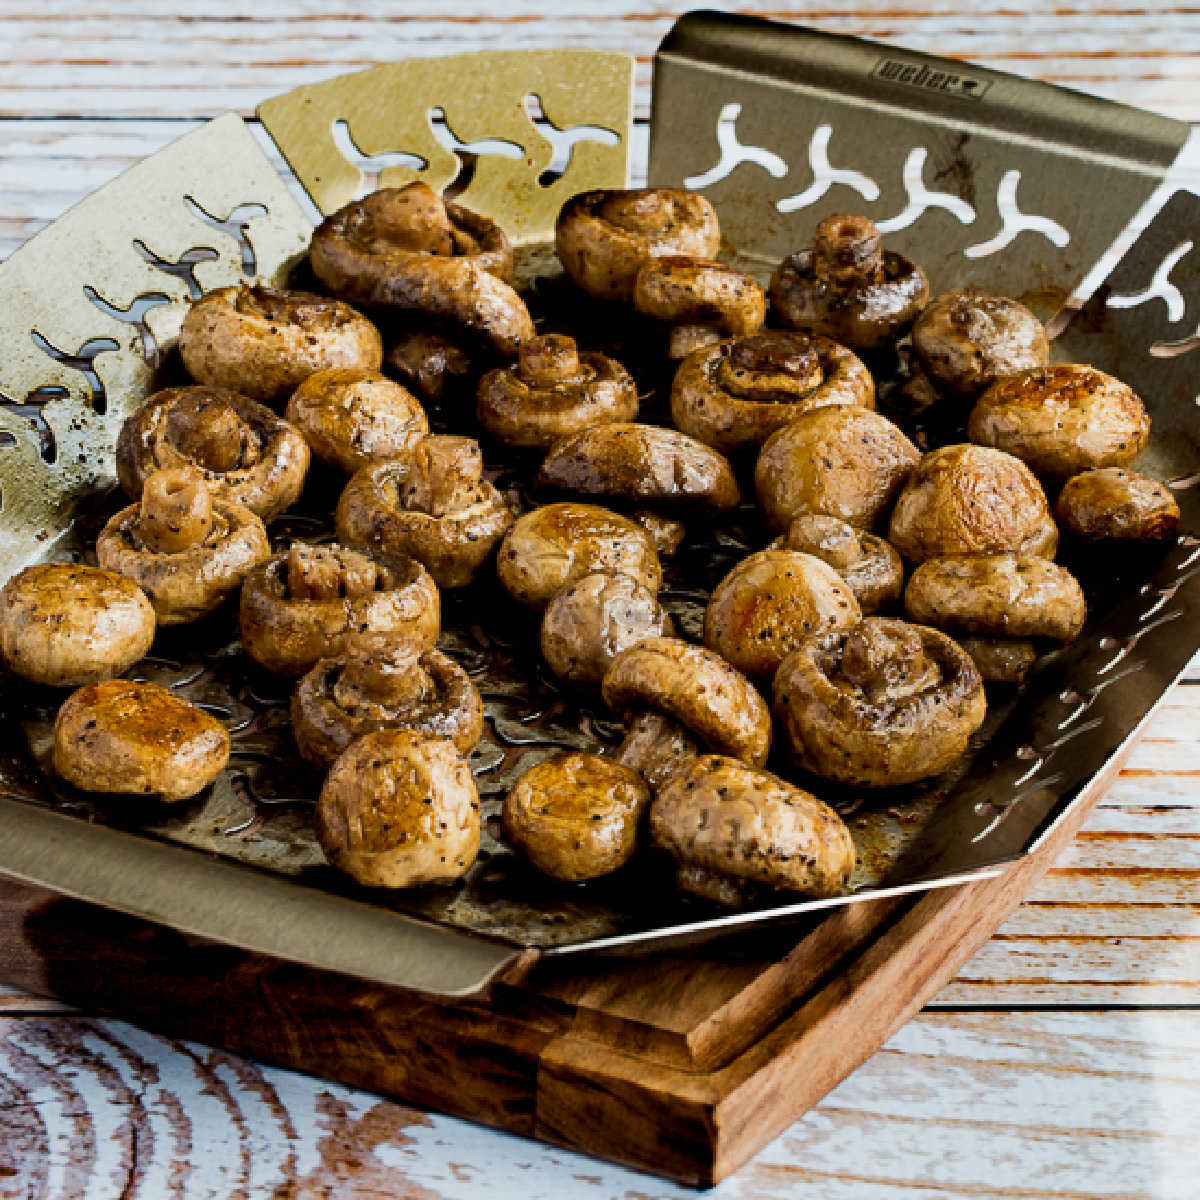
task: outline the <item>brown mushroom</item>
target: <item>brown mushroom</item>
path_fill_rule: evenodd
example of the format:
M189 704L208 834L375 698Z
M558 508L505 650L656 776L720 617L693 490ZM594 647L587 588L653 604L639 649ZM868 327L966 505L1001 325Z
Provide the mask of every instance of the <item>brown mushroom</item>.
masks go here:
M773 273L769 290L773 310L786 327L825 336L858 352L874 352L898 340L907 330L929 299L929 283L924 271L911 260L895 252L883 250L881 233L872 221L862 216L832 215L816 227L812 248L788 256Z
M984 681L988 683L1015 684L1022 682L1037 661L1038 654L1033 642L1026 639L1017 639L961 636L956 639L961 648L970 656Z
M148 476L154 471L186 467L201 474L208 489L217 497L250 509L267 522L291 506L300 497L310 459L309 448L299 431L263 404L221 387L191 386L161 390L151 396L124 421L117 443L117 474L123 489L133 500L139 498Z
M912 342L923 371L941 393L962 400L973 400L998 380L1020 372L1045 367L1049 357L1049 345L1043 325L1031 311L1017 301L967 288L944 293L932 299L913 325Z
M497 571L500 582L513 597L530 608L542 610L559 591L585 576L597 572L626 575L656 594L661 584L662 570L651 538L638 523L600 506L567 502L538 507L518 519L506 535L497 556Z
M429 432L428 419L419 402L405 388L377 372L358 369L335 369L314 373L299 386L287 403L286 418L300 431L316 457L350 474L361 468L404 456Z
M1147 448L1151 421L1140 398L1125 383L1092 367L1078 364L1061 364L1012 374L989 387L974 405L968 424L968 435L971 441L1005 450L1023 460L1037 475L1057 481L1091 468L1128 466Z
M1180 519L1180 508L1167 486L1150 476L1116 467L1105 467L1083 472L1067 480L1060 493L1055 508L1055 515L1063 528L1076 537L1099 541L1147 542L1160 541L1174 534Z
M508 841L522 852L538 870L561 881L577 882L609 874L625 864L634 853L639 819L650 803L651 792L640 774L610 759L591 753L561 752L551 756L522 774L504 800L502 814L503 828Z
M856 862L856 851L850 832L838 814L815 796L763 770L716 754L697 756L665 782L650 807L650 825L653 842L676 858L679 889L733 907L743 907L765 889L784 889L815 897L831 897L845 892Z
M947 554L989 554L1010 552L1053 558L1059 537L1043 489L1028 467L1012 455L987 447L961 444L942 447L924 456L912 472L895 502L887 538L906 559L915 563Z
M564 587L551 599L544 612L540 636L541 652L556 677L576 687L598 687L616 655L648 637L674 637L674 625L652 590L626 574L591 573Z
M403 728L450 740L462 754L471 753L483 735L483 707L479 692L465 671L444 653L409 640L405 635L349 634L341 655L322 659L299 681L290 706L293 734L302 757L319 766L329 766L354 740L374 730Z
M766 550L750 555L735 566L714 588L705 612L704 639L706 646L751 678L772 676L783 659L805 638L856 625L863 617L852 591L832 567L813 555L786 550Z
M476 414L481 425L495 439L507 445L548 449L557 438L613 421L626 422L637 417L639 405L636 383L622 365L601 353L578 352L574 339L558 333L531 338L521 346L517 363L485 374L479 385Z
M118 573L75 563L49 563L30 566L11 578L0 591L0 659L12 672L35 683L60 687L76 687L123 673L150 650L156 626L153 608L143 591L130 579Z
M671 415L680 430L726 454L762 444L770 435L809 410L825 406L848 405L872 408L876 392L871 374L853 352L821 336L771 331L723 341L690 354L678 367L671 389Z
M774 708L793 758L804 770L841 783L866 787L884 787L911 783L943 772L965 752L969 738L984 720L986 702L979 673L970 658L950 637L936 630L890 618L870 617L857 626L810 639L784 660L774 680Z
M184 317L179 336L179 349L185 368L198 383L230 390L266 403L287 398L303 380L316 371L339 367L379 370L382 360L381 334L369 320L341 301L305 292L275 290L258 286L239 285L214 289L193 303Z
M631 302L638 272L647 259L680 255L712 259L720 247L719 223L713 206L698 193L662 188L637 190L589 191L570 198L557 217L555 236L557 254L567 275L583 290L600 299Z
M268 536L262 521L249 509L212 496L200 476L189 468L155 471L146 479L139 503L120 510L107 523L96 540L96 557L100 566L131 578L149 596L160 626L193 622L216 608L271 551Z
M482 478L483 464L478 443L469 438L439 435L422 439L407 458L360 469L350 480L339 501L336 513L336 528L341 541L384 558L413 557L423 564L441 588L458 588L469 583L514 519L508 504L492 484Z
M418 325L399 334L388 345L385 352L385 363L399 378L403 384L427 401L437 401L453 392L466 381L472 370L472 356L464 338L456 337L441 329L425 325Z
M512 250L505 233L491 220L446 200L421 181L395 189L382 189L349 204L326 218L314 233L310 253L313 272L333 294L357 304L417 312L456 324L507 357L515 354L520 344L535 334L526 305L507 282L512 270Z
M773 434L762 446L755 470L756 494L770 525L782 531L801 513L810 512L834 516L867 530L882 520L920 456L915 446L897 426L876 411L853 406L813 408Z
M863 531L838 518L816 513L801 513L790 524L785 535L774 542L770 548L801 552L815 556L829 565L841 576L855 596L863 615L871 615L896 603L902 594L904 579L903 565L898 553L892 545L880 537Z
M248 656L266 669L286 675L301 675L320 659L342 654L352 633L401 635L419 648L432 648L440 631L440 595L430 575L416 559L406 558L379 562L339 544L309 545L298 542L254 569L246 578L241 591L239 621L242 646Z
M649 534L660 558L669 558L676 553L686 536L686 525L680 520L648 510L636 510L631 513L632 519Z
M333 763L318 800L315 819L318 839L331 864L363 885L396 888L449 882L464 875L477 857L481 831L478 792L467 762L449 740L403 729L383 729L361 736Z
M713 651L672 638L649 638L618 654L603 677L602 694L608 706L628 720L628 732L615 756L617 761L639 772L654 789L704 748L760 767L766 760L771 740L771 718L765 703L748 679Z
M152 795L169 802L191 798L212 783L228 763L231 742L225 726L196 705L155 684L115 679L89 684L74 692L59 709L54 726L53 765L57 774L84 791Z
M705 258L671 255L647 260L639 270L635 282L633 301L636 312L672 324L667 356L674 360L682 359L697 349L720 341L722 337L754 334L762 327L766 308L765 294L757 281L740 270Z

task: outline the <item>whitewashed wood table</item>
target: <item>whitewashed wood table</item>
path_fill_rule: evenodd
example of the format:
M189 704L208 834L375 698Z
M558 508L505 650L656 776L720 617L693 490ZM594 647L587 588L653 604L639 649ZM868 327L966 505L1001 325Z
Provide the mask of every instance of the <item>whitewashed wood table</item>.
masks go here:
M1006 924L925 1011L817 1107L717 1191L721 1196L882 1200L894 1197L1196 1197L1200 1190L1200 659L1169 701L1069 852ZM526 1200L687 1195L687 1190L598 1162L155 1035L0 989L0 1200L316 1197L340 1198L518 1196ZM81 196L201 121L230 107L248 115L261 98L347 70L412 56L488 48L574 45L627 50L638 56L637 113L645 119L652 50L682 6L557 2L552 18L523 1L442 0L434 17L423 3L292 0L287 6L212 0L186 15L177 0L116 0L83 16L76 0L6 0L0 7L0 253L5 254ZM910 6L860 0L849 6L782 4L767 13L1029 74L1193 121L1200 119L1200 11L1138 0L989 5L936 0Z

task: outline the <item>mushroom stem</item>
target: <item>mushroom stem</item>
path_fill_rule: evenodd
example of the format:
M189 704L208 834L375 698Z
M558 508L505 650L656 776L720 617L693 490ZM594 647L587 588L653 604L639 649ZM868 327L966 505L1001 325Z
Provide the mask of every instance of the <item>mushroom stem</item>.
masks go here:
M614 756L618 762L640 773L652 789L657 789L676 771L699 754L699 744L682 724L660 713L644 712L631 719L625 738Z
M259 458L258 440L252 429L231 405L217 400L182 398L173 406L167 419L167 435L181 453L206 471L225 473L253 465Z
M873 222L863 216L839 215L828 218L820 223L815 231L812 257L813 269L818 277L842 284L861 281L876 281L883 271L882 236Z
M438 517L466 508L478 499L478 486L482 478L483 466L482 454L478 442L471 438L448 435L434 435L422 439L413 451L408 475L403 488L403 499L406 507Z
M347 709L360 709L365 705L375 705L383 709L398 709L420 703L429 693L431 682L428 672L420 666L421 647L405 639L368 636L352 638L348 643L346 663L334 688L334 697L338 704Z
M558 334L547 334L530 339L521 345L519 352L518 374L524 382L535 388L548 388L556 384L577 378L580 373L580 364L575 340L569 336Z
M368 560L350 565L340 556L322 547L293 543L288 552L286 566L288 595L292 600L305 601L328 602L367 595L375 590L379 573L376 564Z
M847 636L843 649L839 673L842 678L874 701L885 695L899 700L937 686L941 673L937 665L923 649L921 638L914 627L897 628L867 621L857 625Z
M214 521L211 496L203 482L194 472L182 468L153 472L145 483L134 533L145 547L156 553L177 553L203 541L212 531Z
M800 335L765 332L739 339L718 366L717 380L723 390L740 398L760 399L775 396L791 399L805 397L825 381L825 373L816 349Z
M402 189L387 191L366 197L362 203L369 216L372 233L377 240L396 247L445 256L454 254L454 230L442 196L426 184L417 182Z

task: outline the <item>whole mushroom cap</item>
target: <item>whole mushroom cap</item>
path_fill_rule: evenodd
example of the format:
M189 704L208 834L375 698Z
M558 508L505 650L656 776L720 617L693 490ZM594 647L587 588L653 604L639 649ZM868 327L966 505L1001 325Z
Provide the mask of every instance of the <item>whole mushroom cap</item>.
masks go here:
M60 687L74 687L119 675L147 654L154 638L156 626L154 611L144 592L131 580L116 572L73 563L48 563L29 566L9 580L0 591L0 657L11 671L35 683Z
M1077 537L1102 541L1150 542L1164 539L1174 534L1180 519L1180 508L1167 486L1150 476L1116 467L1107 467L1087 471L1070 478L1062 488L1055 506L1055 515L1062 527Z
M480 838L479 794L467 763L449 740L400 729L386 729L361 736L334 763L319 796L316 813L317 836L330 863L364 885L396 888L446 882L462 877L476 859Z
M853 592L864 615L871 615L894 604L900 599L904 584L904 568L899 554L891 544L878 536L863 531L838 518L816 513L802 513L793 520L784 535L768 548L797 551L813 555L830 565L842 578Z
M231 742L226 728L201 708L154 684L115 679L86 685L75 692L61 706L54 725L53 765L57 774L84 791L155 795L168 802L190 798L212 783L227 764Z

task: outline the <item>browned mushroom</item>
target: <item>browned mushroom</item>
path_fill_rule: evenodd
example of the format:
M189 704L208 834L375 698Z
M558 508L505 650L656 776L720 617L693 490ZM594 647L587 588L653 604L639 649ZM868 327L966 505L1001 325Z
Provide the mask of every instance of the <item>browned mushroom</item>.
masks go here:
M632 302L638 271L648 259L676 255L713 259L720 246L720 232L716 214L710 203L697 193L663 188L637 190L593 191L578 194L566 202L557 218L555 236L557 254L568 276L585 291L599 299Z
M602 693L607 704L629 721L627 734L615 757L619 762L639 772L655 790L683 764L705 749L733 757L758 767L765 762L770 747L772 722L765 702L745 676L714 652L673 638L649 638L618 654L603 678Z
M498 553L497 570L500 582L513 597L530 608L542 610L560 590L585 576L597 572L626 575L656 594L663 574L651 537L634 521L595 504L559 503L538 507L518 519L506 535Z
M634 510L630 516L650 535L660 559L672 557L679 548L686 536L686 525L680 520L648 510Z
M773 675L783 659L807 637L856 625L861 619L861 611L852 591L832 567L813 555L786 550L763 550L742 560L720 581L712 593L705 612L704 643L739 670L753 678Z
M351 634L347 637L344 650L339 656L321 659L298 683L291 704L292 730L302 757L319 766L328 766L358 738L371 731L387 728L403 728L450 740L464 755L474 749L483 733L483 708L480 694L464 670L441 651L410 641L405 635Z
M887 538L906 559L915 563L946 554L987 554L1012 552L1053 558L1059 537L1042 487L1024 462L1004 452L986 447L962 444L944 446L924 456L913 470L895 503Z
M512 272L512 252L507 237L493 221L444 199L425 183L415 182L398 189L382 189L349 204L326 218L313 234L310 257L314 273L333 294L357 304L413 311L451 322L484 340L505 357L515 354L521 343L534 335L533 323L523 301L506 281Z
M179 335L179 349L186 370L199 383L231 390L261 402L284 400L309 375L319 370L340 367L378 370L382 361L382 340L372 322L341 301L304 292L274 290L257 286L240 285L214 289L195 302L185 315Z
M265 669L288 675L304 674L320 659L343 653L349 635L368 632L403 636L418 648L432 648L440 631L440 596L430 574L414 559L408 558L378 562L344 546L295 544L254 569L246 578L241 592L239 622L243 650Z
M430 431L423 407L406 389L377 372L358 369L335 369L314 373L299 386L287 403L286 417L302 434L316 457L350 474L359 469L405 455Z
M385 352L385 363L400 379L403 384L427 401L438 401L464 384L472 369L472 355L464 337L457 337L441 329L425 325L419 325L399 333L388 345Z
M861 528L870 529L883 518L919 458L919 452L897 426L876 411L853 406L813 408L773 434L763 445L756 465L755 482L759 502L769 522L777 529L786 529L799 514L808 512L834 516Z
M1149 440L1150 419L1140 398L1125 383L1092 367L1078 364L1061 364L1012 374L989 387L976 403L968 422L968 435L972 441L1004 450L1021 459L1038 475L1057 481L1091 468L1128 466L1144 451Z
M334 763L319 796L316 813L317 836L330 863L363 885L396 888L448 882L463 876L478 854L481 829L478 792L468 764L450 740L401 729L381 729L358 738Z
M467 585L513 521L511 509L496 488L482 477L483 463L478 444L470 438L432 435L419 442L407 458L360 469L349 482L337 505L336 524L340 540L386 558L413 557L424 565L440 587L455 588Z
M119 511L110 519L96 540L98 565L131 578L149 596L160 626L192 622L216 608L226 596L236 590L252 569L271 555L269 539L262 521L247 508L213 497L200 476L189 468L156 471L146 479L140 502Z
M1022 682L1037 661L1038 654L1033 642L1026 639L1016 639L960 636L956 639L960 646L971 658L984 681L990 683L1015 684Z
M672 385L671 414L679 429L726 454L762 444L770 435L809 410L825 406L848 405L872 408L876 392L871 374L854 353L824 337L773 331L723 341L690 354L679 366Z
M1084 472L1068 479L1060 493L1054 510L1060 524L1074 536L1097 541L1152 542L1171 537L1180 521L1180 508L1167 486L1150 476L1116 467L1106 467Z
M769 284L772 308L786 327L823 335L858 352L872 352L892 343L904 334L929 300L929 283L924 271L911 260L895 252L883 250L881 233L871 220L863 216L832 215L816 227L812 249L792 254L778 266Z
M774 681L774 709L796 763L817 775L855 786L882 787L912 783L947 770L966 750L969 738L982 722L987 706L979 673L970 658L951 638L936 630L890 618L869 617L856 627L810 639L783 661Z
M637 417L639 405L636 383L622 365L600 353L578 352L574 339L561 334L549 334L532 338L521 346L518 361L514 366L495 369L484 376L479 385L476 414L481 424L493 438L508 445L548 449L556 439L597 425L629 421Z
M244 506L267 522L292 505L300 497L310 458L308 446L300 432L264 405L221 387L192 386L162 390L149 397L123 424L117 443L117 473L122 487L133 500L140 496L148 475L157 470L188 467L201 474L208 489L218 498Z
M596 754L562 751L547 758L522 774L504 800L502 817L505 836L539 870L556 879L575 883L609 874L625 864L635 851L637 826L652 797L648 786L636 771Z
M198 706L155 684L115 679L90 684L73 693L60 708L54 726L53 762L55 771L73 785L85 791L154 795L167 802L190 798L209 786L226 766L230 751L230 737L224 726Z
M156 629L154 611L147 597L135 583L121 574L76 563L49 563L30 566L11 578L0 591L0 658L11 671L37 684L75 687L121 674L149 652Z
M814 796L768 772L720 755L701 755L680 769L661 788L649 809L652 840L676 859L679 889L733 907L743 907L765 889L784 889L820 898L844 893L856 863L856 851L849 830L835 811Z

